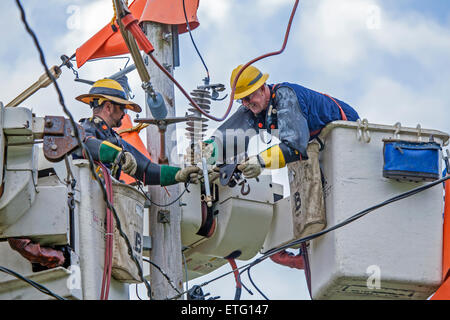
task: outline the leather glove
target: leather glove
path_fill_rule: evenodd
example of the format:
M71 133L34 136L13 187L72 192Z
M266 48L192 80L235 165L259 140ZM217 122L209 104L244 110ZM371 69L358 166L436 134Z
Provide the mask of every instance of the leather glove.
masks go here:
M22 256L28 260L33 263L38 263L43 266L50 268L52 268L63 265L65 260L64 256L62 252L48 247L40 247L40 245L36 243L32 243L31 239L24 239L8 238L8 242L11 248L19 252Z
M279 264L287 266L291 268L294 268L302 270L306 268L305 267L304 260L302 255L295 255L292 253L286 251L286 249L275 254L270 256L270 259L276 263Z
M260 157L256 156L253 156L238 166L237 169L241 171L244 175L244 177L249 179L258 177L261 173L262 171L263 161Z
M190 183L196 184L198 183L201 176L202 176L202 172L200 168L195 166L188 166L190 167L183 168L177 172L175 176L175 180L178 182L186 182L189 180Z
M135 157L129 152L127 152L125 151L122 157L121 161L122 167L122 171L127 174L133 177L136 172L137 168L137 163Z
M220 177L220 168L216 167L212 168L214 169L208 171L208 178L210 183L214 182L214 181Z

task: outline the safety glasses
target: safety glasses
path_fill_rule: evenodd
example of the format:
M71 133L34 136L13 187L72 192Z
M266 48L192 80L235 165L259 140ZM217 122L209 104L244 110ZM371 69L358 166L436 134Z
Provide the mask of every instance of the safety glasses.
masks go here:
M114 102L114 105L118 106L122 112L124 112L126 108L126 105L122 104L119 104Z
M259 89L249 95L241 99L239 99L236 101L240 104L245 104L243 103L247 104L250 103L251 100L256 94L259 90Z

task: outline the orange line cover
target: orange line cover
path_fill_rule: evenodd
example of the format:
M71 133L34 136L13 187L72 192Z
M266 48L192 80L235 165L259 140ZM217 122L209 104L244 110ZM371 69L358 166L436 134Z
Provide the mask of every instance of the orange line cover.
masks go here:
M129 9L135 18L139 18L139 22L146 21L151 21L165 24L178 25L178 30L179 34L183 33L188 31L184 14L183 3L181 0L135 0L129 5ZM77 67L80 68L87 61L91 59L114 56L128 53L129 52L120 32L117 22L114 22L115 32L113 26L109 23L83 44L76 50L76 55ZM199 0L185 0L186 13L189 23L191 31L200 25L196 15L199 4Z

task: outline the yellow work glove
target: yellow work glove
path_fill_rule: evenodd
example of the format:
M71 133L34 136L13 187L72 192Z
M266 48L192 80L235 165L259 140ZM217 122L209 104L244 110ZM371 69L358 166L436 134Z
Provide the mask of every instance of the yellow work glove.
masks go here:
M200 168L195 166L188 166L190 167L183 168L177 172L175 176L175 180L178 182L187 182L189 178L190 183L196 184L198 183L201 176L202 176L202 172Z
M253 156L238 166L237 169L241 171L244 175L244 177L249 179L258 177L261 174L262 170L263 161L260 157L256 156Z

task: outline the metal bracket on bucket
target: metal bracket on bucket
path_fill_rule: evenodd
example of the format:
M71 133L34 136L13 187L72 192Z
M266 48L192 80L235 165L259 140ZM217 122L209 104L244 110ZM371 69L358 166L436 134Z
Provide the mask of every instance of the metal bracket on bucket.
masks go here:
M57 162L62 160L65 156L67 154L71 152L79 146L78 141L75 136L75 132L69 119L65 119L64 117L56 116L46 116L44 121L45 121L43 144L44 157L51 162ZM80 125L76 124L82 140L85 138L85 131Z
M357 131L357 135L358 141L362 141L366 143L370 143L371 139L370 133L368 129L368 127L369 123L367 119L363 119L362 122L359 118L357 121L358 126Z

